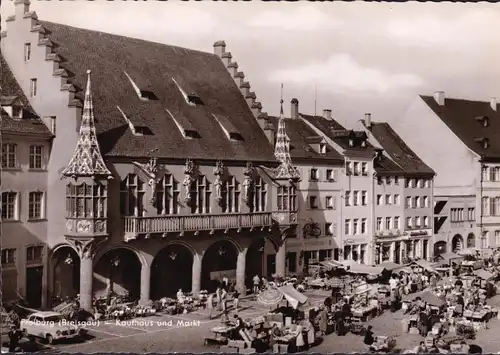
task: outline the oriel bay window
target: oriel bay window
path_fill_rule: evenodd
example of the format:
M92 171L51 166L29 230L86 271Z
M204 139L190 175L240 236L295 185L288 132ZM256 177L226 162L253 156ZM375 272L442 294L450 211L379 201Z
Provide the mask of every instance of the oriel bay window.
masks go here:
M240 183L236 180L234 176L230 176L224 183L224 194L225 199L224 203L222 207L224 213L236 213L240 211Z
M208 180L204 175L200 175L192 182L191 187L191 213L196 213L200 214L205 213L210 213L211 209L211 184Z
M144 216L144 205L145 185L143 181L135 174L130 174L121 182L120 191L120 212L122 216L133 216L140 217Z
M267 204L267 183L260 177L254 182L253 201L251 208L252 212L262 212L266 211Z
M79 185L68 184L66 188L66 209L68 217L81 218L107 218L106 187L101 184L94 185L90 185L86 183L83 183Z
M179 214L179 193L180 195L179 183L173 176L172 174L165 174L163 178L158 182L156 190L156 203L157 213L160 215Z
M296 204L297 197L296 194L296 188L293 186L279 186L277 192L277 205L278 211L297 211Z

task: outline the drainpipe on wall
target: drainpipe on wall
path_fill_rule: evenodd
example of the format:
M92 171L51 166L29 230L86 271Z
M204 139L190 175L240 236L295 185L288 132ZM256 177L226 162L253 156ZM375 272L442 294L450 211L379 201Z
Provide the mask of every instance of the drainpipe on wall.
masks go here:
M486 166L482 164L484 157L485 156L481 156L480 173L480 224L480 233L481 249L483 248L484 232L483 220L484 212L482 199L483 197L483 181L484 183L483 175L483 168Z
M434 257L435 234L435 228L434 230L435 221L434 208L435 210L434 201L434 181L435 175L431 179L430 199L431 215L430 219L431 229L431 237L430 246L428 246L428 261L432 261Z
M370 251L371 258L370 263L371 265L375 265L376 248L375 231L375 180L377 179L377 175L374 166L374 162L377 156L374 156L372 160L372 176L370 184L371 191L370 212L370 217L369 215L370 220L371 230L369 236L368 247Z

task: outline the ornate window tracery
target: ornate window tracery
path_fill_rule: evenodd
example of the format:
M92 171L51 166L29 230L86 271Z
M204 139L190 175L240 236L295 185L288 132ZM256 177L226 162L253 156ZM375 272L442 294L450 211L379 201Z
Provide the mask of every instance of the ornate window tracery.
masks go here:
M251 212L262 212L266 211L267 203L267 183L260 177L255 180L253 188L253 202L251 208Z
M66 188L66 209L68 217L81 218L103 218L107 217L107 206L106 195L107 191L106 186L101 184L91 185L84 183L77 185L69 183Z
M133 216L140 217L144 216L144 205L145 187L145 183L135 174L130 174L121 182L120 189L120 212L122 216Z
M278 211L296 211L296 198L297 200L296 192L296 188L293 186L279 186L277 193L277 203Z
M157 184L156 191L156 201L157 213L160 215L179 214L179 196L180 192L179 183L173 176L172 174L165 174L160 180Z
M224 196L225 198L223 208L223 213L235 213L240 212L240 184L234 176L230 176L224 183Z
M211 184L209 180L203 175L200 175L191 182L191 213L195 213L199 214L211 212Z

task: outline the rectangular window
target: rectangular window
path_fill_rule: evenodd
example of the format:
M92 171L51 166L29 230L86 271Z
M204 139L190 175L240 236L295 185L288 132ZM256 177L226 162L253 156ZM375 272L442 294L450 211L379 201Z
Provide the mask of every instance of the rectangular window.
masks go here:
M359 219L354 219L353 222L353 229L352 234L354 235L358 234L358 229Z
M26 249L26 260L28 264L39 263L43 262L42 261L43 251L43 246L28 246Z
M497 214L496 207L496 203L495 198L490 198L490 215L492 216L496 216Z
M424 196L423 199L423 207L428 208L429 206L429 200L428 196Z
M353 174L352 167L352 162L347 162L346 165L346 175L349 176Z
M421 217L416 217L415 220L415 226L416 228L420 228L421 226Z
M405 188L409 188L410 186L410 180L412 179L406 178L405 181Z
M310 196L309 199L309 204L311 209L316 209L318 208L317 197L315 196Z
M413 227L412 222L412 217L407 217L406 220L406 226L407 228L411 228Z
M489 198L487 197L483 197L482 200L482 215L484 216L488 216L489 214L488 208L489 206Z
M2 168L17 168L17 145L13 143L6 143L2 144Z
M484 166L482 166L481 169L481 177L483 181L487 181L488 177L488 167Z
M368 173L367 168L367 164L366 162L362 162L361 165L361 173L363 176L367 176Z
M267 183L260 177L254 182L253 201L251 208L251 212L262 212L266 211L267 207ZM292 202L294 209L296 206L296 196L295 189L293 186L292 193L289 197L290 202ZM278 204L278 210L284 210L279 208L281 207ZM279 203L279 198L278 201Z
M180 191L179 182L174 178L172 174L165 174L161 180L157 183L156 190L157 195L156 202L157 214L162 215L178 214L179 210L179 199ZM227 203L223 208L228 208Z
M33 220L37 219L41 219L44 218L43 207L44 193L42 192L36 191L38 192L30 192L29 195L29 219Z
M399 194L395 194L394 197L394 204L396 205L400 205L400 196Z
M424 226L426 228L430 227L429 226L429 218L430 217L426 216L423 218Z
M345 194L345 206L351 206L350 195L350 191L346 191Z
M135 174L130 174L120 183L120 212L122 216L133 216L140 217L144 216L144 203L145 189L144 182ZM70 195L79 200L84 198L85 191L81 187L70 186ZM81 212L72 208L72 217L85 217ZM162 205L162 212L164 208ZM76 192L72 191L76 189Z
M387 176L386 179L386 184L389 185L391 184L392 180L390 176Z
M29 169L43 169L43 146L41 145L32 145L30 146L29 159Z
M420 204L420 198L417 196L416 195L413 199L413 208L418 208Z
M377 183L378 185L382 185L383 183L382 177L380 176L378 176L377 179Z
M18 192L3 192L1 196L2 196L2 206L1 215L3 220L18 220L18 212L17 208L18 204Z
M366 247L368 246L365 244L361 244L360 247L360 263L363 264L365 263Z
M495 233L495 242L496 246L500 246L500 230L496 230Z
M16 249L14 248L9 248L7 249L2 249L1 252L1 262L2 266L15 266L16 260Z
M359 199L359 192L357 191L353 191L353 206L358 206L359 202L358 197Z
M322 143L320 145L320 153L321 155L325 155L327 153L326 144Z
M224 202L221 210L225 213L238 213L240 210L240 184L234 176L230 176L223 182L223 188Z
M388 205L392 205L392 196L389 194L388 193L385 197L385 204Z
M495 175L496 170L494 168L490 168L489 171L489 175L490 181L496 181L496 173Z
M391 217L386 217L385 222L385 228L386 230L390 230L392 226L391 225Z
M383 200L381 199L383 198L382 195L378 194L380 195L377 195L377 205L382 205Z
M468 208L468 221L475 221L475 208Z
M377 217L376 222L376 229L377 231L381 231L382 229L382 217Z
M328 236L332 236L334 235L333 230L333 224L331 223L325 223L325 235Z
M361 204L362 206L366 206L367 204L367 191L362 191L361 194Z
M313 168L311 169L310 170L310 180L313 181L317 181L319 176L318 171L317 169Z
M325 205L327 209L335 209L334 198L331 196L326 196L325 199Z
M353 167L354 172L353 170L354 177L355 176L361 175L360 174L360 163L358 162L354 162Z
M398 216L394 217L394 229L400 229L400 218L401 217Z
M399 185L399 178L400 177L396 176L394 178L394 183L395 185Z
M409 195L407 198L406 196L406 206L404 207L408 208L412 208L412 199Z
M344 225L345 229L344 234L346 235L350 235L350 219L346 219L345 222L345 227Z
M326 180L329 181L334 181L334 176L333 169L326 169Z
M29 61L31 57L31 43L25 43L24 48L24 59L25 61Z
M367 230L366 228L367 226L367 220L366 218L362 218L361 221L361 234L366 234Z
M412 188L416 188L417 186L417 179L411 179L411 186Z
M37 94L37 79L34 78L30 80L30 95L31 97L35 97Z

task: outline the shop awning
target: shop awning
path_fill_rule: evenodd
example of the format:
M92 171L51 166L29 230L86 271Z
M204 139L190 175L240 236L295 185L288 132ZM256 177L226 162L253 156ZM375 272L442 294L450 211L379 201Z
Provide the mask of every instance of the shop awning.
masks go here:
M451 252L447 252L447 253L440 254L438 257L438 262L441 264L446 263L444 264L449 264L450 262L455 261L457 261L465 259L461 256Z
M304 295L297 290L291 285L284 285L286 286L279 287L278 291L279 290L291 306L295 309L296 309L301 305L305 305L308 301L308 297Z
M480 252L480 250L476 248L471 247L469 248L463 249L459 251L458 252L457 254L461 256L478 256Z
M404 265L388 261L381 264L379 266L384 268L384 269L389 271L393 271L404 268L407 265Z
M473 274L482 279L487 281L492 279L497 275L495 275L491 273L486 270L482 269L478 269L473 272Z
M358 274L368 274L377 275L381 274L384 270L384 268L379 266L371 266L357 263L356 261L350 260L346 260L341 263L349 268L346 270L351 273Z
M330 270L340 268L344 269L345 267L343 264L337 261L333 260L325 260L320 262L320 265Z
M420 267L428 271L436 271L435 268L436 264L435 264L423 259L421 259L411 263L410 266L412 265Z

